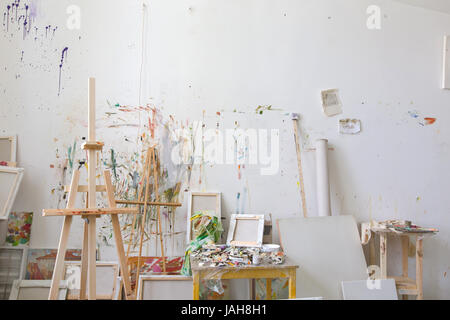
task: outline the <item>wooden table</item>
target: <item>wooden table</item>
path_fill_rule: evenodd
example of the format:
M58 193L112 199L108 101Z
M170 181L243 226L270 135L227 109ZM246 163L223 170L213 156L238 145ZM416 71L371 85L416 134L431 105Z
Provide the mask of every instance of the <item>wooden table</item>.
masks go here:
M200 279L266 279L266 299L270 300L272 296L271 284L271 280L275 278L289 278L289 299L296 299L296 270L299 266L286 259L285 263L278 265L267 264L255 265L247 265L236 267L231 266L219 267L199 266L197 261L193 259L191 261L191 267L193 275L193 300L199 300L199 295Z
M407 299L408 294L417 296L417 300L423 300L423 238L435 235L435 233L400 232L396 232L389 229L371 228L372 233L373 232L380 235L380 263L381 279L386 279L390 278L395 280L398 293L403 296L403 299ZM401 238L402 246L402 276L388 276L387 271L387 239L389 235L399 236ZM409 277L408 272L408 263L409 241L409 237L416 238L416 275L415 279Z

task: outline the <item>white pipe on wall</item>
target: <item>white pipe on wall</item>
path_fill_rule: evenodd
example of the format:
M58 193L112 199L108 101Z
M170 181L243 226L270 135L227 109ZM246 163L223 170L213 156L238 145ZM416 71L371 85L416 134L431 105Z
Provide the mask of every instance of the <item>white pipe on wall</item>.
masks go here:
M324 139L319 139L316 143L316 168L317 190L318 212L318 216L331 216L330 195L329 179L328 170L328 140Z

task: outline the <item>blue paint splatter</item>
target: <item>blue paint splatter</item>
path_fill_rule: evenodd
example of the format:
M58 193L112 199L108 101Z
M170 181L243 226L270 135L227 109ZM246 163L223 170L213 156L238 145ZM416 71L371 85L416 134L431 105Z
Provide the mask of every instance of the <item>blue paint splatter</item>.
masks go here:
M61 59L59 67L59 80L58 95L59 97L61 90L61 80L62 68L64 63L64 59L67 58L68 47L65 47L62 51Z

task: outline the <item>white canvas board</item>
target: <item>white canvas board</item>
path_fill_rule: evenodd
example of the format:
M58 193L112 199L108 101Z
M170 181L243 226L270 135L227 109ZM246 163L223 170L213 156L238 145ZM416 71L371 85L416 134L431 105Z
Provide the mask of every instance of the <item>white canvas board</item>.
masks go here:
M337 300L341 299L341 281L364 280L368 277L366 263L356 223L353 216L332 216L330 217L300 218L280 219L277 222L280 238L280 242L288 258L301 267L297 271L297 298L316 297Z
M9 300L48 300L51 284L51 280L16 280L13 284ZM60 283L58 295L58 300L65 300L67 292L67 281L61 281Z
M193 282L192 277L179 276L175 275L157 275L145 276L140 276L138 292L138 298L141 300L192 300L193 296Z
M377 280L371 280L349 281L342 281L342 292L344 300L398 300L398 298L395 281L394 279L381 279Z
M10 212L18 191L21 182L23 177L24 168L15 168L3 166L0 166L0 219L8 219L9 212Z
M96 290L97 300L107 299L110 300L114 299L116 290L118 290L117 285L118 270L119 270L118 264L114 262L102 262L98 261L96 264ZM81 268L81 262L65 262L64 279L68 281L68 291L67 300L78 300L80 292Z

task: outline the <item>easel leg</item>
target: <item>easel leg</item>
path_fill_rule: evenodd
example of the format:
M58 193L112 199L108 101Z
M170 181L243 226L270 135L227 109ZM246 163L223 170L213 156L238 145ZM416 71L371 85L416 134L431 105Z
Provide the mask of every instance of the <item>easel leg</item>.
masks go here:
M88 265L88 224L85 220L84 223L84 233L82 249L81 268L80 289L80 295L79 299L82 300L86 300L86 292Z
M112 214L111 216L114 234L119 263L120 265L120 270L125 291L125 296L128 301L131 297L132 292L131 291L130 280L125 255L123 244L118 217L116 214Z
M200 278L199 272L195 272L194 270L193 275L193 300L200 300L199 296Z
M289 271L289 299L295 299L296 297L296 271L295 269Z
M49 300L55 300L58 298L59 286L61 280L63 276L64 262L66 253L67 243L68 238L72 221L72 216L65 216L62 231L60 238L58 250L56 259L55 266L53 273L51 285L49 296Z
M266 280L266 300L272 300L272 279L268 278Z
M423 240L422 238L418 236L416 242L416 282L418 294L417 296L417 300L423 300Z
M96 300L96 217L91 215L88 219L88 300Z

